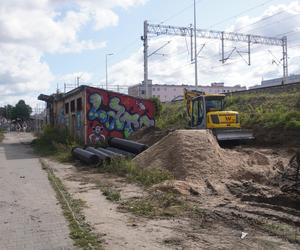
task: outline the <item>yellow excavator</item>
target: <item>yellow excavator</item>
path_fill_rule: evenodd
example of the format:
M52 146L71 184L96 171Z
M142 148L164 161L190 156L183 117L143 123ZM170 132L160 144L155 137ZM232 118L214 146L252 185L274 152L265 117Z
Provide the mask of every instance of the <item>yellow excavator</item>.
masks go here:
M252 130L241 129L239 115L239 113L235 111L224 111L224 103L225 95L221 94L207 94L204 92L194 89L184 89L184 97L186 105L188 115L190 118L190 124L191 128L198 129L211 129L217 140L221 142L224 141L249 140L253 140L254 138Z

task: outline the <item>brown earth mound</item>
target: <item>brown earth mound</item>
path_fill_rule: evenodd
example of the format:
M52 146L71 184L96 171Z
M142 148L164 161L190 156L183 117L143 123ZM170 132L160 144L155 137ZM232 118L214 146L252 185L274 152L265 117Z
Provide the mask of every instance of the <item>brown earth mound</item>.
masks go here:
M134 158L134 162L140 167L161 168L169 170L174 175L176 179L194 182L202 181L207 179L212 180L219 180L230 177L247 165L247 162L239 158L240 153L236 152L232 152L230 153L220 147L212 133L208 130L178 130L173 132L172 132L141 154Z

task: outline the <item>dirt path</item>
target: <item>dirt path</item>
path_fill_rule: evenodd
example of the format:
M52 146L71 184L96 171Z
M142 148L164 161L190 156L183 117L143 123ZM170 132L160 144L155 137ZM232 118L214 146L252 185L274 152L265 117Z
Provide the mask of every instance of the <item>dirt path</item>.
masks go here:
M206 208L216 215L203 221L203 218L188 218L184 216L174 217L148 218L137 216L125 211L118 209L120 203L114 203L107 200L100 190L99 185L113 187L121 192L121 200L125 201L131 198L145 196L150 192L132 184L128 184L123 178L116 177L111 175L98 173L93 169L78 167L71 165L60 164L47 160L47 164L54 170L56 175L60 178L73 196L87 202L84 211L87 220L101 237L105 241L104 245L105 249L152 249L267 249L299 249L297 245L292 244L276 236L272 236L248 223L241 218L233 216L230 213L236 211L237 207L235 203L228 202L227 197L220 198L212 195L210 199L199 197L195 200L196 204L200 207ZM241 239L242 232L248 233L245 239Z
M30 146L24 144L29 142L33 139L30 134L22 133L7 133L4 140L0 145L0 249L18 250L23 249L74 249L72 240L69 237L69 230L66 222L55 196L55 193L50 185L46 174L42 169L38 159L32 153Z

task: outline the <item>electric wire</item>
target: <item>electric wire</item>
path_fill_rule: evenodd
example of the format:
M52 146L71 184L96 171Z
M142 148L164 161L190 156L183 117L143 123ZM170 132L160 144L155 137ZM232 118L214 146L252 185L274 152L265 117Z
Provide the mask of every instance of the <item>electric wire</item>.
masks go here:
M211 26L208 27L211 28L220 24L224 23L240 16L246 13L261 7L271 2L276 1L274 0L269 0L267 1L266 1L260 4L253 7L247 9L233 16L229 17L226 18L216 23L211 25Z

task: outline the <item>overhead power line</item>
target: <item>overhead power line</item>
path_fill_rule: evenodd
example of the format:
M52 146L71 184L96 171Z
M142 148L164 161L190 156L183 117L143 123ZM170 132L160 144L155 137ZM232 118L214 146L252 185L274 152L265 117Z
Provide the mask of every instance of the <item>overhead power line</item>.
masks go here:
M271 2L276 1L274 0L270 0L263 2L263 3L247 9L235 15L224 19L208 27L211 28L218 25L226 22L236 18L246 13L261 7Z
M160 22L160 24L162 24L180 15L190 9L194 6L194 3L191 4L184 8L172 15ZM203 0L200 0L196 1L197 4L202 1L205 1Z
M241 31L242 30L246 27L253 26L255 24L259 24L257 23L263 22L267 20L283 13L285 12L283 11L279 11L281 12L278 12L270 16L268 16L257 21L243 26L238 29L235 29L235 32Z
M275 22L271 22L261 26L248 30L247 32L251 32L255 30L263 28L268 26L275 25L282 22L283 21L293 18L300 15L300 13L297 14L283 18Z

